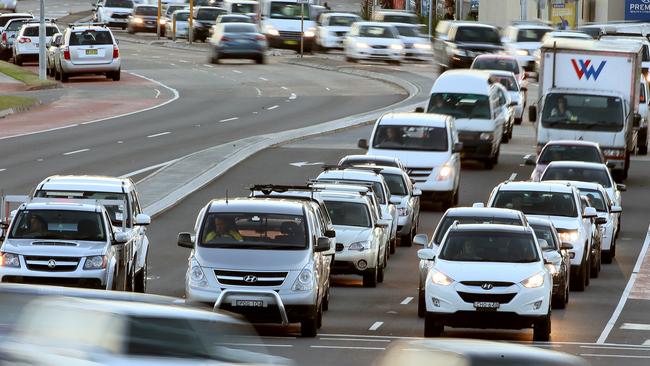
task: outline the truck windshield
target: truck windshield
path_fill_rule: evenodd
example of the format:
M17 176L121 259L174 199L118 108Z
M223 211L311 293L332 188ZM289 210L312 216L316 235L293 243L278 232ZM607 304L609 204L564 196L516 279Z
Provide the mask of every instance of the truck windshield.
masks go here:
M568 94L554 93L548 95L545 100L542 115L542 126L549 128L576 130L605 131L620 131L624 125L623 101L620 97L577 94Z
M474 43L482 43L501 44L500 38L499 34L496 29L485 27L464 26L462 27L458 27L455 38L455 42Z
M376 130L373 140L373 148L379 149L402 150L431 151L448 151L447 129L443 127L414 126L392 125L380 125Z
M325 203L328 212L334 225L352 226L369 228L371 225L370 216L367 205L360 203L336 201L332 201L326 200Z
M258 213L211 213L206 217L203 227L200 245L205 247L243 249L281 249L294 250L307 248L307 233L305 217L301 215Z
M283 2L275 1L271 3L270 10L270 18L277 19L290 19L301 20L301 13L303 10L302 17L307 20L310 19L309 9L309 5L300 6L301 4L293 2Z
M11 232L10 238L19 239L52 239L75 240L98 241L105 241L106 237L101 214L93 211L46 210L21 210L18 214Z
M487 95L456 93L435 93L431 95L427 112L451 115L457 119L461 118L468 119L490 119L490 103Z

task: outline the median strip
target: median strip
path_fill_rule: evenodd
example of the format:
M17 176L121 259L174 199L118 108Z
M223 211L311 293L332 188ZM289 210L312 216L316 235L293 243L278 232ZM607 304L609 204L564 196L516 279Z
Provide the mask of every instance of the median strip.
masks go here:
M0 72L8 76L25 84L28 90L34 90L58 88L62 85L54 80L40 80L38 74L30 71L24 68L4 61L0 61Z

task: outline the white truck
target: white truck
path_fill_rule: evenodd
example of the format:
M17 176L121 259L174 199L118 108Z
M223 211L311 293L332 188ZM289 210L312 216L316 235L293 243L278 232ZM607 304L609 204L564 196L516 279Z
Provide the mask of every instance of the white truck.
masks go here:
M313 0L262 0L261 5L261 20L260 24L262 31L266 36L269 43L270 47L277 48L291 49L300 51L302 36L303 48L304 52L312 52L316 31L316 23L311 14L311 6L316 2Z
M617 180L626 179L630 163L630 155L635 151L640 120L638 112L642 53L642 45L603 40L599 41L593 40L554 39L545 42L541 49L539 108L533 104L529 110L529 118L531 122L540 121L536 124L537 134L537 152L550 140L585 140L599 143Z

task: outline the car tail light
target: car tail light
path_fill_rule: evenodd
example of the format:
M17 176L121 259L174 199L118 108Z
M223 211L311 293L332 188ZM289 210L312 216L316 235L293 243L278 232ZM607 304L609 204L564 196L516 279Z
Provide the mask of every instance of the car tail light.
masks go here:
M113 51L113 56L114 60L115 58L119 58L119 50L117 46L115 45L114 44Z
M230 38L226 36L222 36L221 40L219 41L223 42L227 42L231 41L231 38Z
M7 34L3 32L2 35L2 42L6 43L7 41Z
M66 48L63 48L63 55L65 60L69 60L71 59L70 52L68 47L64 47Z
M31 43L31 39L26 37L20 37L18 40L18 42L22 44L27 43Z
M265 40L267 38L263 35L259 34L257 35L256 35L255 39L261 41Z

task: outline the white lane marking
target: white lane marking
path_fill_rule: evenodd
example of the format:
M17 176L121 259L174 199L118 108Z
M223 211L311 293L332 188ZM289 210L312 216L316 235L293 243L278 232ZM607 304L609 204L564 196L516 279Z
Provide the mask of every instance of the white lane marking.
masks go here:
M39 162L43 162L45 160L43 158L39 158L35 161Z
M258 97L260 97L262 94L262 92L259 88L255 87L255 88L257 92Z
M268 108L267 109L267 110L271 110L275 109L279 107L279 105L274 105Z
M289 96L289 100L294 100L298 97L297 96L295 93L291 93L290 98Z
M623 355L603 354L580 354L580 356L585 357L598 357L619 358L625 358L644 359L650 359L650 356L643 356L627 355Z
M127 173L119 177L122 178L128 178L148 171L163 167L176 162L180 160L180 158L176 159L174 159L169 161L154 165L150 166Z
M364 347L344 346L323 346L311 345L310 348L334 349L344 349L365 350L375 350L382 351L386 349L382 347Z
M219 343L219 345L235 346L239 346L260 347L283 347L290 348L294 346L292 345L278 344L263 344L243 343Z
M510 181L514 181L516 179L517 175L517 173L512 173L510 177L509 178Z
M377 321L379 322L375 322L369 329L369 331L375 331L380 328L383 324L383 322Z
M328 87L326 87L324 88L328 91L332 90Z
M281 89L286 90L288 90L288 88L284 86L281 86Z
M6 171L8 169L3 168L1 170L0 168L0 172Z
M402 305L406 305L410 303L413 299L413 297L406 297L400 304Z
M158 99L161 93L159 89L154 88L154 89L156 92L156 94L155 99Z
M650 330L650 324L646 324L628 323L624 323L620 328L620 329L627 330L639 330L646 331Z
M168 64L171 66L176 66L176 64L172 63Z
M203 66L210 68L214 68L214 66L209 64L203 64Z
M162 57L160 56L152 56L152 58L156 59L160 59Z
M363 342L391 342L391 340L385 339L370 339L350 338L333 338L321 337L323 338L319 338L319 340L324 341L344 341Z
M265 81L269 81L269 80L263 77L259 77L260 80Z
M120 140L116 142L119 144L123 144L123 142L124 141Z
M650 351L649 347L636 346L636 348L626 347L606 346L590 346L582 345L584 346L580 346L580 348L588 349L619 350L623 350L642 351Z
M84 148L86 149L82 149L68 152L62 154L65 156L76 154L89 151L90 149L88 148Z
M650 346L650 339L649 339L643 342L645 343L641 344L644 346Z
M163 132L151 135L148 135L147 138L153 138L162 136L167 135L172 133L168 131L165 132Z
M219 122L226 122L230 121L237 120L240 118L238 117L232 117L230 118L219 120Z
M242 72L238 70L233 70L232 69L233 73L242 74Z
M650 225L647 233L645 241L637 259L636 263L629 280L622 294L618 304L600 336L595 343L599 344L603 344L606 340L617 321L622 311L629 296L636 279L638 273L642 264L650 244Z
M189 63L189 61L180 59L179 61L178 59L179 62L184 63Z

